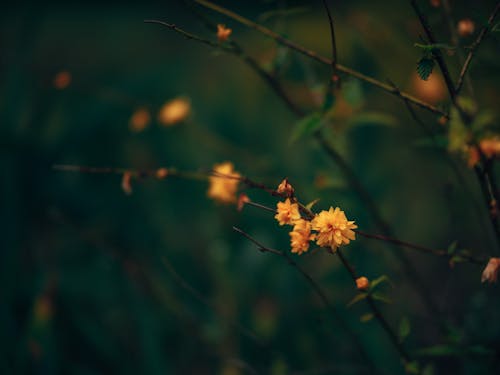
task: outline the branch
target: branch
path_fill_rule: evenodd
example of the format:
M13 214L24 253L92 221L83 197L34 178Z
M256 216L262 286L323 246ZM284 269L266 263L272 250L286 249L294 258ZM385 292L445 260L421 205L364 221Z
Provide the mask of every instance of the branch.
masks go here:
M211 9L255 30L273 39L279 43L321 63L331 66L332 62L331 60L303 47L296 43L265 27L229 10L206 0L193 0L197 3L207 8ZM395 90L391 86L371 77L365 75L355 70L337 63L336 65L337 70L347 75L357 78L403 99L407 99L416 105L437 114L447 117L449 115L436 107L417 98L409 94Z
M438 64L443 75L444 80L453 103L457 102L456 101L456 93L452 79L446 64L444 58L440 49L434 49L432 52L433 55ZM421 11L418 5L416 0L411 0L411 4L415 12L418 17L423 28L427 36L428 40L430 44L438 44L429 25L426 18Z
M378 308L375 302L370 294L366 298L367 302L375 317L383 329L385 330L391 341L391 342L398 352L401 358L405 363L405 364L411 362L411 358L402 344L386 320L382 313ZM358 277L354 269L343 255L339 247L334 253L330 248L329 252L338 256L342 263L344 267L349 273L355 284Z
M356 335L350 328L329 300L325 293L312 277L285 252L278 250L266 247L247 233L239 228L233 226L233 230L237 232L255 244L258 250L262 252L267 252L285 258L290 266L294 267L307 281L321 300L324 305L331 313L339 324L352 338L362 357L366 360L372 371L377 372L373 363Z
M441 257L445 257L450 258L450 254L445 250L434 249L428 248L424 246L414 244L390 237L376 234L371 234L358 230L353 231L361 236L366 238L379 240L418 251L423 253L435 255ZM473 264L484 265L487 263L488 259L484 258L477 258L473 256L465 254L457 254L462 258Z
M329 24L331 40L332 48L332 58L331 62L332 70L332 77L333 81L337 83L337 87L339 87L340 82L336 72L337 72L337 53L335 33L333 19L328 5L327 0L323 0L323 4L327 13Z

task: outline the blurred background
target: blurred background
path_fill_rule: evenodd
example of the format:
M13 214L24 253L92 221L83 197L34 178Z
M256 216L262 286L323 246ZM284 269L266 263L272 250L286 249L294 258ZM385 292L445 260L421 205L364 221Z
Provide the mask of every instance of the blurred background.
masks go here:
M198 14L232 29L231 39L281 82L288 95L306 114L320 109L331 72L330 67L318 64L221 15L196 5L193 9L178 1L134 3L64 2L4 5L0 17L0 129L2 182L0 260L0 374L102 374L267 374L403 373L398 355L375 320L367 320L365 303L346 306L357 292L338 259L320 251L294 258L324 290L338 315L326 308L302 275L283 258L259 252L253 244L231 229L238 226L267 246L289 251L288 228L279 227L270 213L246 205L242 212L207 199L207 181L132 179L132 195L122 191L121 176L54 171L55 164L146 169L173 167L188 171L208 171L214 164L230 160L241 174L274 187L287 176L302 203L318 199L317 209L338 205L366 232L381 233L380 227L342 172L311 137L289 141L298 119L251 68L239 58L188 39L160 25L143 23L146 18L165 21L217 43L216 31L208 28ZM400 99L344 75L329 113L326 136L364 185L396 238L444 250L454 242L476 254L491 256L498 252L475 177L462 154L449 155L439 141L447 136L438 115L415 109L425 127L415 122ZM393 282L380 287L392 303L380 307L426 373L493 374L498 365L500 334L498 286L481 285L481 266L466 264L449 267L447 260L412 252L360 237L344 250L357 271L371 280L386 274ZM448 96L437 71L424 83L415 71L423 52L413 43L422 43L422 31L409 3L398 1L359 1L330 1L336 29L339 62L405 90L446 110ZM321 2L264 0L253 2L219 2L230 9L260 23L325 56L331 56L328 21ZM481 47L470 69L477 106L494 116L499 102L499 36L494 31ZM495 1L451 1L452 28L465 18L473 23L459 33L459 45L470 46L495 5ZM421 1L421 5L440 42L450 43L450 30L440 1ZM177 97L189 103L189 116L167 127L159 114L162 106ZM403 252L418 271L430 301L423 301L396 254ZM246 191L252 200L274 207L276 200L259 191ZM446 53L453 77L458 77L457 52ZM373 367L362 356L352 336L357 336ZM429 138L429 130L437 135L437 142Z

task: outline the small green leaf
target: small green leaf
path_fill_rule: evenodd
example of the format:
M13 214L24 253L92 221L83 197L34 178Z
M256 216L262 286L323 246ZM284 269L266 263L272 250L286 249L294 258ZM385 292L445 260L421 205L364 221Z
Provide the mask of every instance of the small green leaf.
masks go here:
M371 295L374 300L377 300L388 304L392 304L392 301L387 297L380 293L377 292L372 294Z
M496 115L493 111L485 110L480 112L476 115L474 120L471 126L474 132L477 132L482 130L486 128L491 125L494 125L496 119Z
M363 91L362 86L359 80L349 80L344 82L342 85L342 89L341 94L348 104L355 108L361 107L364 102L364 95Z
M333 82L330 80L329 84L327 85L326 90L323 101L322 108L322 113L324 113L328 111L334 105L335 101Z
M458 347L447 345L437 345L429 347L420 349L416 351L416 354L420 356L429 356L436 357L459 355L462 352L456 348Z
M300 139L306 136L311 135L316 131L320 129L323 123L321 115L319 113L315 112L303 118L296 123L292 131L289 141L291 143L295 142Z
M420 374L420 367L418 362L416 361L411 361L413 362L409 362L405 363L405 369L406 373L411 374Z
M427 364L423 369L421 373L421 375L435 375L435 370L433 365L431 364Z
M406 316L402 318L399 327L399 338L402 343L406 338L407 338L411 331L411 327L409 319Z
M458 242L457 241L453 241L449 246L447 250L448 255L451 255L455 253L457 249Z
M365 313L367 314L363 314L360 318L360 322L365 323L366 323L373 319L374 318L374 314L370 313Z
M312 201L305 205L305 207L309 210L311 210L314 205L319 201L320 201L319 197L318 199L316 199Z
M350 307L356 303L362 300L367 298L368 294L369 293L358 293L347 305L347 307Z
M432 73L435 64L434 59L426 57L422 57L417 64L417 72L419 76L422 80L426 81Z
M386 282L390 283L390 280L387 275L383 275L379 277L370 282L370 291L374 291L378 285L379 285L384 282Z
M440 149L447 149L448 147L448 138L445 136L436 136L432 137L424 138L418 140L414 142L415 146L420 147L428 147Z
M348 122L348 127L361 126L396 126L397 122L395 118L389 114L377 112L365 112L354 115L350 118Z
M452 108L450 114L449 126L448 137L448 150L451 152L462 151L467 144L469 137L469 133L460 116L456 108Z

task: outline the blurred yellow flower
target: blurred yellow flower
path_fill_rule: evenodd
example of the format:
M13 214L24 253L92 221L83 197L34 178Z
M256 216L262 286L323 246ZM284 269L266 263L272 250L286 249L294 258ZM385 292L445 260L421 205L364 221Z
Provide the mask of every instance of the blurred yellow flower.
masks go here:
M492 283L497 282L497 278L500 267L500 258L490 258L489 261L482 274L481 282L485 282L486 281L490 283Z
M223 42L227 41L232 32L232 29L224 27L226 26L222 24L218 24L217 27L217 37L219 41L219 42Z
M284 224L292 225L301 218L299 211L298 203L292 203L288 197L284 202L277 202L277 213L274 218L278 221L280 225L286 225Z
M191 109L191 105L188 99L184 98L177 98L172 100L165 103L161 108L158 115L158 119L159 123L165 126L171 126L183 121L189 116Z
M223 163L214 165L213 169L214 175L209 177L209 189L207 193L208 197L222 203L234 203L236 200L236 194L239 182L240 174L234 171L234 165L230 162L225 162Z
M335 251L340 246L344 244L349 244L351 240L355 240L355 234L353 230L357 228L353 221L348 221L344 212L337 207L337 208L330 207L329 211L322 211L311 221L312 229L318 231L316 238L316 242L319 246L328 247Z
M300 255L305 252L309 250L309 242L315 238L315 234L311 234L311 223L304 219L298 219L295 223L293 230L289 233L290 237L291 247L291 252Z
M367 291L370 285L369 280L365 277L364 276L356 279L356 283L357 289L361 291Z

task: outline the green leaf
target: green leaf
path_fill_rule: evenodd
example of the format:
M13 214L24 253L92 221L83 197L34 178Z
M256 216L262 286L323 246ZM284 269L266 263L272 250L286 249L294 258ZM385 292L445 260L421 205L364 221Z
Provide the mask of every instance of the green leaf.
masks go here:
M390 283L390 280L387 275L383 275L379 277L370 282L370 291L374 291L378 285L384 282L386 282Z
M432 73L435 64L434 59L426 57L422 57L417 64L417 72L419 76L422 80L426 81Z
M416 361L411 361L413 362L409 362L405 363L405 369L406 373L411 374L420 374L420 372L419 363Z
M445 136L436 136L432 137L429 137L420 139L414 142L415 146L420 147L428 147L440 149L447 149L448 147L448 138Z
M348 104L355 108L360 107L364 102L364 95L361 83L357 80L349 80L344 82L342 85L342 89L341 93L343 98L345 99Z
M493 111L485 110L480 112L476 115L476 116L471 126L473 130L473 131L478 132L491 125L494 125L496 119L496 115Z
M401 342L405 340L407 338L411 331L411 327L409 319L406 316L402 318L399 327L399 338Z
M458 242L457 241L453 241L449 246L447 249L448 256L449 255L451 255L455 253L457 249Z
M456 108L452 108L450 114L449 128L448 135L448 150L452 152L462 151L467 144L469 134Z
M290 136L289 143L293 143L302 138L311 135L315 132L320 129L323 124L322 117L319 113L315 112L298 121L295 125Z
M334 105L335 101L333 82L330 80L326 88L322 106L322 113L324 113L328 111Z
M435 375L435 370L433 365L431 364L427 364L423 369L421 373L421 375Z
M368 322L374 318L374 314L370 313L365 313L367 314L363 314L360 318L360 320L363 324L364 323Z
M422 49L426 53L431 53L434 51L442 49L451 50L453 50L457 48L444 43L424 44L419 43L415 43L414 46Z
M382 294L377 292L377 293L370 294L374 300L377 300L388 304L392 304L392 301L387 297Z
M394 117L390 115L385 113L375 112L363 112L358 114L354 115L349 119L348 124L349 127L360 126L393 126L397 125L397 121Z
M313 209L311 208L321 199L317 198L319 199L316 199L312 201L305 205L305 207L309 210Z
M350 307L356 303L367 298L368 294L369 293L358 293L347 305L347 307Z

